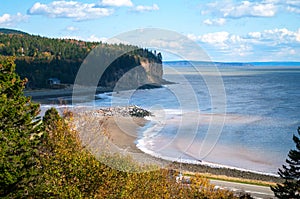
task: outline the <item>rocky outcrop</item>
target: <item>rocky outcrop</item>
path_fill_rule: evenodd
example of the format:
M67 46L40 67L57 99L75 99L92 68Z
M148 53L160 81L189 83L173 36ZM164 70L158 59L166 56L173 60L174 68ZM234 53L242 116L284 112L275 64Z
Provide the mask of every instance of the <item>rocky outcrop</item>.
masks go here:
M115 91L143 88L150 88L159 87L163 84L168 83L163 78L163 69L162 65L161 56L158 56L146 50L133 52L135 53L131 55L124 55L116 60L109 66L101 77L99 86L112 88Z
M143 118L147 116L151 116L152 115L151 112L135 105L130 105L132 106L119 107L115 107L101 108L97 110L94 110L88 113L94 116L99 116L103 117L106 116L125 117L138 117ZM78 114L80 111L77 110ZM83 113L86 114L86 112Z
M149 60L145 59L140 61L141 66L143 67L146 73L147 78L148 82L153 83L161 83L163 82L162 75L163 77L163 73L162 64L153 62L149 62Z

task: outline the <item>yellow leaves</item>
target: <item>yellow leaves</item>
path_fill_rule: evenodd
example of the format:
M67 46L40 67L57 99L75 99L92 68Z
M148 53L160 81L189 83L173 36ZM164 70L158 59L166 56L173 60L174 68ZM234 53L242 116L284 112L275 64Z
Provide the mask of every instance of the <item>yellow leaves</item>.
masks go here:
M11 81L12 85L13 84L16 82L16 78L13 78Z
M215 189L213 185L208 182L210 181L206 178L198 174L194 175L196 176L191 177L191 188L195 191L193 192L197 192L197 190L203 195L210 199L231 198L235 198L232 192L225 190Z
M218 198L233 198L232 193L220 190L214 190L214 188L207 179L199 175L192 177L190 185L184 185L176 183L174 175L167 169L159 169L141 173L142 167L135 162L131 157L127 157L111 154L104 154L97 159L88 151L83 148L81 144L76 131L69 127L70 122L66 123L66 119L61 119L50 123L48 127L48 132L51 136L47 138L46 143L53 148L47 148L47 154L43 162L43 180L40 186L43 194L47 191L46 196L54 196L58 198L118 198L126 198L130 199L147 198L209 198L213 199ZM131 172L123 172L112 168L101 162L118 165L118 167ZM67 118L69 120L73 116Z

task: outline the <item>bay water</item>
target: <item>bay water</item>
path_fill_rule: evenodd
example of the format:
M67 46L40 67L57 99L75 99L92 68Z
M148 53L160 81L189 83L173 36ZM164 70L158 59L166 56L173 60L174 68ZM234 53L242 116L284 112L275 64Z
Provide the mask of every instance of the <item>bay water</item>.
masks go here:
M133 104L150 110L153 114L148 125L142 128L136 142L138 147L145 152L168 160L205 163L215 165L272 174L276 174L278 169L284 162L290 149L295 147L291 137L297 132L297 127L300 126L300 68L284 66L228 66L218 67L217 71L207 67L192 65L171 64L164 67L164 78L176 83L156 89L150 89L101 94L99 99L95 102L96 106L112 106ZM225 109L219 110L218 103L225 105ZM218 96L220 87L223 88L222 95ZM217 77L216 81L210 81L208 77L213 78ZM213 135L214 127L217 132Z
M96 108L103 107L136 105L151 111L153 115L146 118L150 121L140 129L139 135L136 139L137 147L144 152L154 156L169 160L198 164L204 164L216 167L225 167L270 174L274 175L285 161L289 150L295 148L292 138L293 134L297 134L297 129L300 124L300 67L280 65L255 66L249 65L229 65L216 67L193 64L184 64L180 62L164 65L164 78L176 84L163 85L163 88L125 91L99 94L94 102L78 104L74 106L92 106ZM44 105L44 110L49 106Z

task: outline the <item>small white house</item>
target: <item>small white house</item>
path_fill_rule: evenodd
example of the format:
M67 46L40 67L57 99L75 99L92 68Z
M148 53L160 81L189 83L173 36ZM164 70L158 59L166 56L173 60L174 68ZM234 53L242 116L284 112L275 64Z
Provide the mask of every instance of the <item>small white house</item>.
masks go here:
M57 78L49 78L47 81L48 85L51 87L53 87L54 85L54 87L61 84L61 81Z

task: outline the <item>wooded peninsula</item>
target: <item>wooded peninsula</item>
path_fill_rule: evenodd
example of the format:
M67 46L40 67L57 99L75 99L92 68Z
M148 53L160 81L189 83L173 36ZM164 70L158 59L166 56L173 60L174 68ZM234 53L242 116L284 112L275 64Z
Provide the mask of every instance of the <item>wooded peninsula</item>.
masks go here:
M49 78L54 78L59 79L62 84L73 84L80 66L88 55L91 52L100 56L101 62L98 67L108 64L109 66L100 79L98 86L109 87L114 87L117 80L130 70L138 66L142 66L142 71L139 71L138 78L147 83L159 84L163 82L162 77L162 57L161 53L153 52L147 49L142 49L132 45L118 44L109 44L101 42L89 42L72 39L57 39L27 34L27 33L19 31L7 29L0 29L0 54L4 56L14 56L17 67L16 71L21 77L28 79L27 88L33 89L44 88L49 88ZM109 60L113 60L112 64Z

